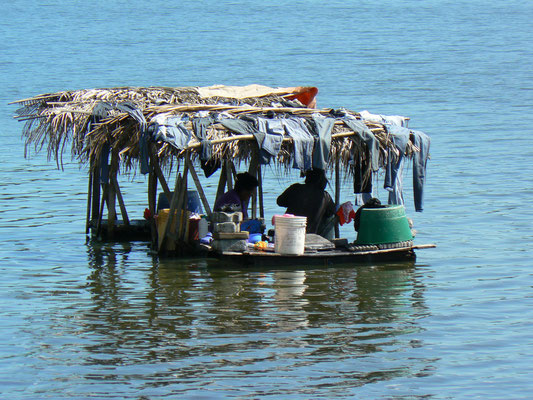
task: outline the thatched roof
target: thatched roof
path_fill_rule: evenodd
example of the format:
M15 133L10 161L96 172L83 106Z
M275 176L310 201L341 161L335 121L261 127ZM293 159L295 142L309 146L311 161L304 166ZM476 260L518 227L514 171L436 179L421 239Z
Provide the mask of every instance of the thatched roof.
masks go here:
M316 88L300 87L274 89L257 85L245 87L225 87L221 86L205 88L187 87L176 88L160 87L137 88L129 87L68 91L40 95L14 102L20 105L14 118L25 122L23 133L26 143L26 150L47 148L49 158L61 165L64 151L69 147L73 158L84 164L93 157L98 158L104 146L108 145L120 155L121 171L134 169L139 165L140 146L146 127L139 121L144 119L148 125L159 115L187 115L186 128L192 133L186 148L177 148L164 141L155 143L161 165L167 167L178 158L183 158L188 151L194 159L198 156L202 139L196 135L191 122L197 117L223 113L228 118L238 118L251 115L300 116L310 123L313 114L332 115L333 110L312 108L315 103ZM258 148L253 135L240 135L216 122L207 127L207 138L213 146L213 158L230 158L237 161L248 160ZM329 164L339 161L347 170L355 154L363 157L364 153L356 150L364 148L364 144L347 125L337 120L333 130ZM389 149L393 152L397 152L383 124L363 120L358 113L345 110L346 115L362 120L375 136L379 144L381 165ZM289 166L293 157L293 140L287 135L283 140L282 149L273 161ZM125 111L124 104L138 112L137 118L134 113ZM416 148L410 144L407 154L411 154Z

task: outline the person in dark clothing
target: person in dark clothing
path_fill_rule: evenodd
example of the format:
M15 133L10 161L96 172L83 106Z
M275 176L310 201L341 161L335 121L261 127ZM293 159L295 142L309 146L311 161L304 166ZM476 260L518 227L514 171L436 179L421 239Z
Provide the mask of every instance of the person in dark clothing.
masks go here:
M375 198L372 198L369 200L363 205L359 207L355 214L354 221L354 230L358 232L360 225L361 213L364 208L381 208L386 207L381 204L381 203L379 199Z
M258 185L258 180L252 175L247 172L243 173L237 174L234 189L230 190L219 197L216 201L214 207L214 211L242 211L244 219L248 219L247 209L249 200Z
M332 238L332 228L334 227L335 209L335 205L329 193L325 191L327 180L324 170L320 169L314 169L307 172L304 184L296 183L287 188L277 199L277 204L282 207L286 207L286 213L301 216L307 217L306 233L315 233L328 238Z

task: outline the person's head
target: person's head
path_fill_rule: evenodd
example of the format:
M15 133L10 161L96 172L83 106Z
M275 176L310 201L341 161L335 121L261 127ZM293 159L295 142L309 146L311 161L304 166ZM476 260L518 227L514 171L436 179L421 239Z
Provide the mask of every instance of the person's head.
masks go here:
M323 190L326 188L328 181L325 174L325 171L321 169L313 169L306 172L305 184L312 185L320 188Z
M240 199L244 201L248 200L251 196L253 192L258 185L258 180L252 175L247 172L237 174L234 189L237 193L239 195Z

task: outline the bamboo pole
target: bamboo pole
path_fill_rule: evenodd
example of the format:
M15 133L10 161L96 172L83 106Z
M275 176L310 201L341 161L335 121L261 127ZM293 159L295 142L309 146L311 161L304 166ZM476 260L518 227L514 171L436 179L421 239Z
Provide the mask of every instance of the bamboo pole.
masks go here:
M232 164L231 160L225 160L226 168L226 182L228 191L233 189L233 181Z
M113 184L116 192L116 196L119 202L119 206L121 211L121 213L123 220L124 225L129 226L130 224L129 218L127 212L123 198L118 182L117 175L115 174L112 179L113 180Z
M96 157L93 160L93 172L92 170L93 176L93 196L92 194L93 199L92 210L91 221L97 220L99 218L100 200L100 193L101 189L100 178L100 169L98 166L99 163L96 162Z
M258 160L258 148L257 146L257 151L253 151L251 159L250 164L248 171L248 173L257 178L259 161ZM252 193L251 202L251 211L252 219L256 219L257 217L257 190L256 190Z
M93 179L93 172L91 168L89 168L89 176L88 189L87 200L86 221L86 234L89 234L90 226L91 213L92 201Z
M148 176L148 208L151 214L151 215L155 215L156 211L157 193L157 177L155 173L153 168L152 168Z
M259 210L260 218L264 220L264 209L263 192L262 177L262 173L261 164L258 164L258 172L257 176L258 182L258 188L259 206Z
M163 227L163 235L158 238L158 251L161 251L166 240L168 235L169 235L171 226L172 226L172 222L174 218L174 214L178 200L179 193L181 192L180 190L182 183L182 178L180 173L178 173L176 178L174 195L171 197L170 204L169 214L167 219Z
M167 198L170 202L171 196L172 198L172 193L171 193L165 178L158 163L157 159L154 155L154 161L152 162L154 169L154 171L156 175Z
M160 252L164 244L167 239L170 238L174 240L179 239L180 230L179 229L181 221L181 211L185 200L186 200L188 165L186 161L183 173L183 178L179 172L176 179L176 183L174 193L170 202L169 216L165 224L163 237L159 241L158 249ZM176 221L175 226L178 230L176 235L173 228L174 224L171 223L175 213L176 215ZM187 159L189 159L190 155L188 152Z
M180 199L182 204L178 203L178 218L177 225L178 229L177 234L177 239L184 242L187 242L186 237L188 231L188 227L189 221L187 208L188 200L188 196L187 192L188 188L188 178L189 168L191 163L190 158L190 153L188 153L185 160L185 164L183 174L183 184L181 197Z
M107 203L108 189L109 184L103 184L102 197L100 203L98 218L97 223L96 236L99 237L101 230L102 223L103 217L103 213L104 207Z
M111 239L114 236L114 232L116 216L116 189L113 184L113 180L110 176L110 182L108 185L108 199L107 203L108 209L108 214L107 225L108 235Z
M222 166L220 174L220 177L217 189L215 201L222 196L225 190L227 178L226 167L226 163L222 161Z
M189 162L189 170L195 184L201 200L206 213L209 217L211 216L212 212L208 201L200 181L192 162Z
M340 165L338 157L335 162L335 210L337 210L339 206L340 198ZM340 230L338 222L336 218L334 227L335 233L335 238L339 238L340 236Z

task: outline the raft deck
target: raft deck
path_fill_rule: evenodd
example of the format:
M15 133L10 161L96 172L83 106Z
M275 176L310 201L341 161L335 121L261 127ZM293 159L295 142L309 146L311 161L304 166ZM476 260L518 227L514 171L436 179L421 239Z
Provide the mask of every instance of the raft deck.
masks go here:
M423 249L437 247L433 243L396 248L369 250L357 250L351 251L347 249L333 249L314 251L306 251L301 255L286 255L269 251L251 249L242 253L238 252L211 252L211 255L222 260L249 265L259 266L274 265L278 266L299 265L315 265L320 264L324 265L337 264L362 264L370 262L401 261L412 261L416 260L415 249Z

